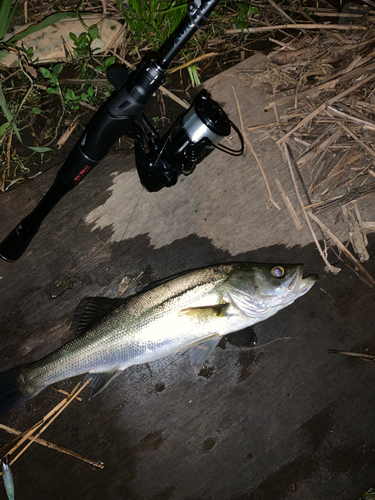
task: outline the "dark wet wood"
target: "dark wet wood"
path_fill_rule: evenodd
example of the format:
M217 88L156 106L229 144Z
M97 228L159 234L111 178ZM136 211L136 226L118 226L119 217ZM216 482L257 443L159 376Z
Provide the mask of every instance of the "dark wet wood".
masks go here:
M92 401L74 402L42 437L106 465L101 471L78 460L34 444L13 467L17 500L55 499L168 500L186 499L329 500L358 500L359 495L374 484L375 454L375 367L373 362L329 354L329 349L375 353L374 322L374 293L346 267L336 276L328 275L306 228L296 230L286 210L266 209L267 195L262 177L250 153L243 159L232 159L216 152L193 175L170 190L156 194L141 192L132 158L108 157L76 188L64 198L47 220L24 257L14 263L0 262L1 315L0 320L0 348L1 370L41 357L68 340L72 313L82 297L96 295L116 297L123 276L134 277L144 271L136 287L185 269L232 260L306 263L306 273L318 272L321 280L308 294L267 321L247 330L227 337L213 353L199 378L192 372L187 351L148 365L130 368ZM267 89L250 89L242 76L262 60L255 58L208 82L208 87L238 124L238 117L231 85L236 85L246 126L275 119L263 111ZM32 182L0 197L0 236L6 235L32 208L51 183L57 170L53 169ZM257 136L250 136L268 174L276 202L283 205L274 183L277 176L295 204L289 173L274 142L257 142ZM3 421L21 431L34 423L63 397L50 388ZM371 258L365 267L375 275L375 261ZM114 225L94 221L105 214ZM60 384L65 389L73 388L76 380ZM369 255L374 254L375 240L370 238ZM1 444L12 438L1 430ZM114 196L120 208L110 211ZM116 188L123 189L122 205ZM252 349L255 333L258 345ZM0 486L0 500L6 496Z

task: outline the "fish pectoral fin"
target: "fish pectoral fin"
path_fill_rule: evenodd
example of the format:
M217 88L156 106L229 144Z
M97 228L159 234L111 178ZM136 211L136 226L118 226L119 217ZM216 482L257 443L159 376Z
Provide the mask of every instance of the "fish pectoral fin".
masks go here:
M72 322L71 329L76 336L79 336L86 332L88 328L100 320L110 312L118 307L126 301L127 299L114 298L114 299L102 297L87 297L82 299L75 311Z
M88 373L86 376L86 380L91 379L90 383L89 385L91 389L90 400L108 386L108 384L122 372L122 370L117 370L115 371L99 373Z
M192 367L197 376L198 375L204 363L216 347L221 340L221 336L217 336L214 338L206 341L196 346L191 348L189 352L190 356L191 362Z
M222 317L226 317L226 312L229 305L227 302L222 304L212 305L207 306L193 307L180 310L178 313L179 316L187 315L187 316L203 318Z

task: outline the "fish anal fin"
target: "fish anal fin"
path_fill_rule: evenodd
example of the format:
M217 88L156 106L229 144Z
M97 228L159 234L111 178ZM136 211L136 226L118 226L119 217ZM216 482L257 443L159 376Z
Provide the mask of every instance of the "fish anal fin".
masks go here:
M86 332L89 328L102 319L106 315L126 301L127 299L114 298L114 299L103 297L87 297L82 299L75 311L72 322L71 329L75 336L79 336Z
M189 352L190 356L191 362L192 367L197 376L198 375L204 363L219 343L221 339L221 336L215 336L215 337L199 344L199 345L192 347Z
M94 397L104 389L108 386L108 384L122 372L122 370L114 370L116 371L111 371L99 373L88 373L86 376L86 380L92 379L91 380L89 385L91 389L90 400Z
M192 307L180 310L178 314L179 316L204 317L208 318L209 317L226 317L226 312L229 305L227 302L222 304L196 307Z

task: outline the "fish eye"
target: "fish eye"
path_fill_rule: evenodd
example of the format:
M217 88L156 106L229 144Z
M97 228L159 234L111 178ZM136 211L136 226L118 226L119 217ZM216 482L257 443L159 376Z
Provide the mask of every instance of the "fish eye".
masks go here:
M271 269L271 274L276 278L281 278L284 276L285 272L283 267L279 266L276 266Z

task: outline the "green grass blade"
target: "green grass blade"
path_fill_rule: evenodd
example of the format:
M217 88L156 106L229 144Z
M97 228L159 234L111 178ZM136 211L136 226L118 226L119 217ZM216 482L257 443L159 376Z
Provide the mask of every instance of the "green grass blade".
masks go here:
M13 117L12 113L7 106L4 94L3 93L1 82L0 83L0 106L7 120L7 121L11 122L13 118ZM22 143L22 140L17 127L15 126L17 125L13 125L13 129L15 133L18 140Z
M63 19L69 18L73 18L77 17L77 12L60 12L51 15L44 19L38 23L30 25L25 29L12 37L6 42L7 46L15 43L27 36L43 29Z
M12 4L12 0L3 0L0 10L0 40L2 40L7 32L9 15L11 11Z
M38 153L42 153L50 151L52 151L52 149L48 147L32 147L28 146L28 150L29 149L33 151Z
M8 17L6 28L6 33L8 30L15 13L16 9L18 5L19 0L16 0L16 1L13 7L11 12Z
M201 83L199 76L197 72L197 69L195 65L192 65L187 68L193 87L194 86L199 86Z
M177 12L181 11L185 16L187 9L187 4L183 4L173 7L171 7L165 10L161 11L159 11L161 15L162 14L165 15L170 14L177 11Z
M0 140L1 138L5 133L10 124L10 122L8 121L4 123L0 126Z

